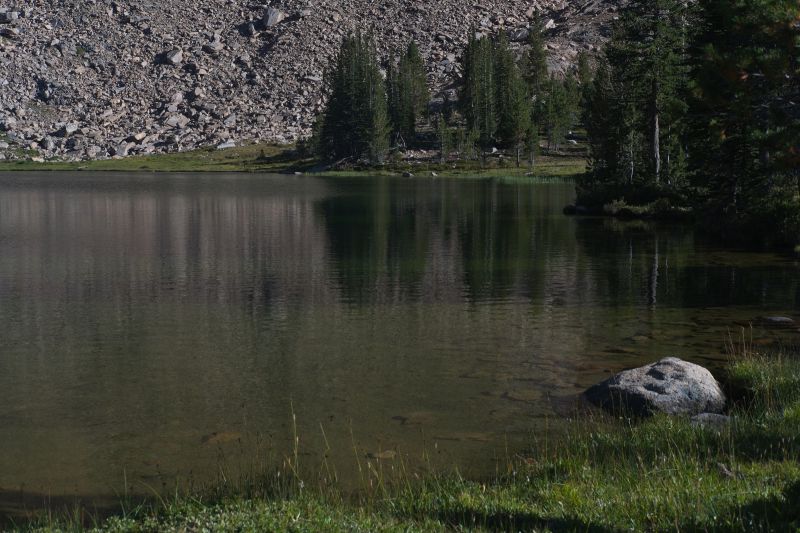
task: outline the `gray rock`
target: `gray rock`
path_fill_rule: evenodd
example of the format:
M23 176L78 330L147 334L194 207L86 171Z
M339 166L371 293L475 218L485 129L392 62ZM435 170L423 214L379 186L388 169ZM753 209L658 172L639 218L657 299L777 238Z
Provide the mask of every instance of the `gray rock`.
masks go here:
M204 45L203 50L208 53L212 54L216 54L222 51L226 47L223 43L218 40L215 40L211 42Z
M8 143L4 141L0 141L0 150L4 150L9 148L9 143Z
M270 7L265 10L263 19L264 25L269 28L276 26L286 18L286 14L280 10Z
M186 128L190 122L189 118L185 116L180 114L175 114L177 115L172 115L165 120L165 125L171 127L182 129Z
M232 114L226 118L223 122L224 127L230 127L235 125L237 121L237 116L236 114Z
M0 29L0 36L10 39L16 39L20 34L20 30L16 28L12 27L5 27Z
M90 145L85 149L86 156L92 159L98 157L103 151L101 147L94 145Z
M610 23L617 14L616 2L573 2L554 0L542 3L499 0L477 4L452 0L421 0L417 2L383 2L339 0L285 2L252 2L244 0L182 0L170 3L97 0L82 2L59 2L12 0L0 3L0 27L8 37L0 37L0 115L13 108L41 122L36 125L21 114L15 117L20 123L10 132L29 131L21 141L6 139L15 147L29 141L36 143L51 132L50 121L79 123L83 134L82 155L89 144L101 146L104 158L133 133L144 131L153 136L137 144L136 153L174 151L162 138L170 133L181 132L181 148L206 143L212 147L230 138L238 142L291 143L308 136L325 100L317 86L345 32L372 27L382 56L413 39L422 44L432 95L441 95L462 75L458 59L470 28L479 28L483 37L511 30L520 39L525 35L528 8L543 22L553 19L558 26L547 34L550 67L558 76L570 69L579 49L597 50L610 36ZM162 126L170 115L192 117L184 129ZM221 121L235 112L239 119L226 133ZM58 142L58 156L72 156L67 143ZM187 99L179 104L170 103L170 96L181 90ZM41 103L52 108L40 119ZM155 117L173 104L174 111Z
M176 48L166 52L165 57L168 63L176 66L180 64L184 60L183 51L180 49Z
M696 415L702 413L711 413L718 414L724 411L726 399L718 383L708 370L700 366L675 358L665 358L655 363L638 368L624 371L599 384L592 387L585 392L585 396L589 402L612 412L624 412L639 416L648 416L660 412L672 415Z
M15 21L19 18L19 12L15 11L0 11L0 24L7 24L11 23Z
M56 144L54 140L50 137L45 137L40 143L40 145L43 149L47 151L51 151L55 149L56 148Z
M236 143L233 141L227 141L217 145L215 149L220 150L228 149L236 147Z
M124 157L128 156L131 148L135 147L135 144L130 142L123 142L115 147L112 151L113 151L113 155L117 156Z
M514 42L523 42L527 41L530 35L530 31L526 28L516 28L508 31L508 35L509 41Z
M72 123L68 123L61 128L57 133L57 136L66 138L70 136L75 133L79 129L77 124Z
M0 124L0 129L4 131L11 131L15 129L17 125L17 121L15 117L7 116Z

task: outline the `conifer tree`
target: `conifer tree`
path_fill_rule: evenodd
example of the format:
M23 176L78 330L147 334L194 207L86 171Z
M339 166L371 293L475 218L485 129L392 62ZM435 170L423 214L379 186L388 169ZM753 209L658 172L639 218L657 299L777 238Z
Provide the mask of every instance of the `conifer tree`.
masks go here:
M539 128L531 120L526 136L526 146L529 157L529 165L531 170L535 169L536 158L539 153Z
M384 81L377 62L377 53L372 38L359 34L349 35L344 39L332 70L325 74L329 97L318 132L319 138L313 143L318 147L320 158L332 160L367 158L374 162L381 162L388 146L389 120L387 109L387 99Z
M520 166L521 155L531 124L532 107L527 88L505 34L501 34L495 45L494 59L495 67L497 114L497 138L504 146L515 149L517 166Z
M392 142L397 144L404 145L402 141L402 134L399 133L399 125L401 121L401 110L400 87L397 70L397 66L393 56L390 56L386 69L387 108L392 129Z
M543 104L543 124L548 143L548 148L558 150L565 137L568 132L571 125L571 115L570 98L564 83L552 76L548 82L546 92L546 98Z
M524 68L524 76L529 86L532 95L536 96L542 93L549 80L547 62L547 55L545 46L544 27L537 14L530 25L528 44L529 49L525 57Z
M492 43L488 38L477 36L473 31L463 57L464 75L461 101L468 131L477 135L477 139L481 149L485 151L491 148L494 141L497 128L496 119L496 86L494 62L494 48Z
M577 64L577 79L581 87L588 87L591 83L593 79L593 72L589 60L589 56L584 50L578 53Z
M436 124L436 130L440 153L440 163L445 165L452 149L452 133L445 118L444 114L441 113L437 115Z
M588 54L582 50L578 55L577 68L577 80L579 84L580 96L580 100L578 105L579 109L579 117L585 126L587 122L587 114L589 111L589 101L591 94L594 77L594 72L590 64Z
M416 134L416 126L417 120L426 114L430 96L423 59L416 43L412 40L408 45L406 52L400 59L397 73L398 97L397 122L395 124L397 131L403 135L407 142L413 142Z
M598 71L599 80L592 85L592 104L607 107L607 119L592 109L585 114L592 153L592 180L609 183L667 185L676 188L685 182L684 166L679 164L685 145L686 90L688 79L688 9L681 0L633 0L613 29L612 38L606 49L607 65L602 65Z
M595 77L589 86L587 91L584 118L589 144L589 165L590 169L588 181L593 181L607 179L617 167L616 155L619 151L616 145L617 137L611 133L612 124L613 88L611 82L608 62L602 56L598 61Z
M769 224L786 238L800 241L800 103L800 30L797 0L700 0L702 22L693 49L696 56L692 75L691 128L691 146L689 160L696 182L708 191L712 215L718 220L747 225L759 220Z
M688 30L687 9L681 0L633 0L615 28L608 54L616 87L624 94L616 115L637 130L636 134L625 132L623 136L629 139L643 135L648 141L638 148L647 150L636 157L643 163L638 171L641 180L658 184L664 181L674 183L684 178L670 171L669 160L672 154L666 157L662 149L666 136L682 136L682 120L685 114L685 89L688 81L687 56Z

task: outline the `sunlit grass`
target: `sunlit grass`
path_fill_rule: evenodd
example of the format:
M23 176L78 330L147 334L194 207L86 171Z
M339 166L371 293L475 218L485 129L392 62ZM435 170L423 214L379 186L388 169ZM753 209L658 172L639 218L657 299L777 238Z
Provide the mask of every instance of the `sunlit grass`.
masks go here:
M448 177L501 177L554 178L573 177L585 171L587 165L581 156L559 156L541 157L533 169L525 165L517 167L508 160L490 159L483 163L476 161L464 161L452 162L444 165L426 161L398 161L372 167L338 170L327 169L312 158L299 155L293 145L252 144L223 150L207 148L190 151L101 160L74 162L50 161L39 163L27 160L0 162L0 171L95 171L118 172L248 172L271 173L309 173L320 176L335 177L370 176L399 176L409 172L420 178L437 176Z

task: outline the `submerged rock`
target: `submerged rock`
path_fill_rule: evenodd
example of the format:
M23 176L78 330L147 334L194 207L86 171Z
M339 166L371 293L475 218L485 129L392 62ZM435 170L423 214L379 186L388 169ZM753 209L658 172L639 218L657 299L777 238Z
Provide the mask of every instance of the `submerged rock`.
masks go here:
M725 396L713 375L706 368L675 358L665 358L655 363L642 367L621 372L607 380L588 389L585 394L586 399L593 404L613 412L625 412L638 416L648 416L661 412L671 415L697 415L703 413L720 414L725 408Z

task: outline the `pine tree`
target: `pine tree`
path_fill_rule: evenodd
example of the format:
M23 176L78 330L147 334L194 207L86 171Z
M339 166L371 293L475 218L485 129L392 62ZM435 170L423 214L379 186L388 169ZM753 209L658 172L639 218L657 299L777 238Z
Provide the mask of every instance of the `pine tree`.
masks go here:
M413 40L408 45L406 52L400 59L398 71L399 98L398 121L395 128L406 138L407 142L412 142L416 135L416 126L417 120L426 114L430 99L424 63L417 45Z
M392 129L392 142L405 149L405 143L402 136L399 132L399 125L401 121L401 110L400 87L397 70L397 66L393 56L390 56L386 69L387 108Z
M589 109L589 102L591 95L592 87L594 79L594 72L590 63L588 53L581 51L578 56L577 67L577 80L579 84L580 95L578 107L578 112L581 121L585 126L588 120L587 115Z
M528 51L525 57L524 72L524 76L529 86L532 95L536 96L540 94L546 86L549 80L544 33L544 27L537 14L530 25L528 44Z
M693 47L695 58L693 73L691 110L692 132L689 162L697 184L709 191L711 215L716 219L752 227L754 221L763 221L757 227L769 224L775 233L797 242L800 238L800 126L800 29L796 0L700 0L702 23Z
M625 12L616 26L607 52L616 89L622 91L616 117L638 132L621 131L622 136L630 140L642 136L648 139L646 144L636 143L639 148L647 151L633 158L628 150L628 165L636 158L643 163L637 171L640 180L657 184L663 181L673 184L684 179L669 167L672 154L666 155L662 149L664 144L676 145L666 138L683 135L683 120L685 113L685 91L688 80L687 60L688 26L688 12L682 0L634 0Z
M528 43L528 51L524 57L522 69L524 78L528 84L529 92L533 100L532 107L532 119L536 125L542 125L544 121L546 92L548 88L549 80L547 61L547 54L544 35L545 31L544 27L537 14L530 24Z
M570 100L565 83L552 76L548 82L546 90L546 95L543 104L543 124L548 143L548 148L552 150L558 150L565 138L571 125L571 113Z
M497 128L496 119L496 96L494 58L494 46L488 38L478 37L473 31L463 57L464 75L461 103L468 131L477 135L478 143L483 151L491 148L494 142Z
M452 150L452 133L443 114L438 114L436 122L436 129L440 152L440 163L445 165Z
M685 183L685 167L682 163L686 141L685 124L688 75L688 43L689 11L681 0L633 0L613 29L612 38L605 50L605 57L598 67L597 79L586 97L588 107L601 106L602 113L590 108L584 113L591 149L593 182L613 184L669 186L676 190Z
M529 157L529 165L531 170L535 169L536 158L539 153L539 128L531 121L527 132L525 142Z
M583 51L578 53L577 64L577 78L581 87L589 87L593 79L593 72L589 61L589 57L587 53Z
M387 106L387 98L383 78L376 60L377 54L372 38L359 34L345 36L332 70L325 75L329 97L318 132L319 139L313 143L318 147L320 158L332 160L367 158L374 162L381 162L388 145L389 121Z
M513 54L509 47L507 38L503 32L495 45L494 57L495 61L495 67L497 114L497 138L506 147L515 148L517 165L520 166L521 154L531 123L532 107L527 88Z
M617 166L616 155L619 151L616 145L617 137L611 133L612 123L613 90L608 63L602 56L598 61L597 68L594 79L588 88L586 100L584 118L589 144L589 163L590 171L583 185L589 185L593 182L598 181L609 180Z

